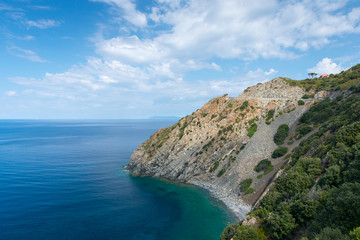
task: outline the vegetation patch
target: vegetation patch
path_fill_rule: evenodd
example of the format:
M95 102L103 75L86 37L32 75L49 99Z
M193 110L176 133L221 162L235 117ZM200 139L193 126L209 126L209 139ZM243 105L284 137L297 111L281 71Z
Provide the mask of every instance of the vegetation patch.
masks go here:
M243 194L245 195L250 194L254 192L254 189L252 188L248 188Z
M304 94L302 97L302 99L305 99L314 98L314 94L311 94L307 95L309 94Z
M272 110L269 110L266 116L266 121L268 121L273 118L275 113L275 109L270 109Z
M248 106L248 101L244 101L240 107L240 109L241 111L245 110Z
M221 120L228 118L226 117L228 116L224 115L225 116L219 115L219 117L217 121L215 122L218 122L223 121Z
M232 163L233 162L236 160L236 157L234 156L230 156L229 159Z
M313 106L308 112L303 115L302 123L319 125L319 130L306 139L302 140L298 147L293 150L291 154L292 161L283 168L283 174L279 177L266 195L260 202L258 208L253 209L249 215L255 215L258 219L258 227L245 226L240 223L229 225L221 236L221 240L240 239L351 239L360 239L360 166L359 153L360 145L359 141L360 131L360 86L360 64L348 70L335 75L331 74L325 79L315 78L302 81L285 80L294 86L299 86L308 90L313 89L317 91L326 90L346 90L350 88L351 94L340 101L326 99ZM264 238L260 238L259 233L264 233ZM325 120L321 119L326 116Z
M252 137L254 135L257 130L257 124L253 123L255 124L252 124L248 129L247 127L248 134L247 135L248 137Z
M272 171L273 171L274 167L271 163L270 165L266 167L263 174L266 175Z
M241 183L240 188L241 192L243 192L243 193L248 190L252 183L252 179L251 178L247 178L249 179L246 179Z
M211 173L215 172L218 167L220 163L219 161L216 161L213 166L210 170Z
M271 161L268 160L268 159L264 159L262 160L255 166L254 171L259 172L260 172L266 169L267 166L271 165Z
M272 155L272 158L278 158L286 154L288 150L288 148L286 147L280 147L276 149L275 150Z
M186 120L183 125L180 129L180 133L178 135L179 139L181 139L183 137L185 128L189 125L188 124Z
M249 126L250 125L251 125L260 119L256 118L255 118L248 121Z
M298 100L298 104L299 106L304 105L305 105L305 101L301 100Z
M216 139L212 138L208 143L204 145L202 149L205 151L207 151L207 150L211 145L214 141Z
M295 138L299 139L303 137L305 135L309 133L313 130L313 127L310 126L306 124L304 124L296 128L297 137Z
M224 168L222 169L218 172L217 177L221 177L226 171L226 169Z
M289 126L287 124L284 124L280 125L273 139L274 141L277 145L281 145L284 144L284 140L288 137L289 133Z

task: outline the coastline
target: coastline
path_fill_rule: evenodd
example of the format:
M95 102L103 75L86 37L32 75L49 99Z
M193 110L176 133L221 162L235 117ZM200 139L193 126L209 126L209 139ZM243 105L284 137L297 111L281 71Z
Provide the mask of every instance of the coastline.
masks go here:
M237 196L231 193L222 190L217 187L215 187L210 183L199 181L191 180L184 182L176 181L169 179L165 177L161 177L147 176L152 177L159 179L163 181L167 181L178 184L187 184L195 186L203 189L208 192L210 196L219 201L222 202L227 209L238 221L242 221L246 218L246 214L252 209L252 206L246 204ZM127 172L129 175L134 176L129 170L128 165L123 167L123 171ZM135 177L143 177L145 176L138 175Z
M244 220L246 217L246 215L252 208L253 207L246 204L238 197L233 195L234 194L224 192L217 188L214 188L210 183L206 183L199 181L189 181L188 183L193 185L204 189L214 198L224 203L224 204L233 215L240 221Z

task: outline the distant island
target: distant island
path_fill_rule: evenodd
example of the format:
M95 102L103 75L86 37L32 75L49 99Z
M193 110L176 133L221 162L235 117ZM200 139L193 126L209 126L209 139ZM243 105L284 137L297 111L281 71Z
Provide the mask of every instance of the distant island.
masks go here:
M212 99L200 109L190 115L184 117L171 127L160 129L134 151L127 169L134 175L161 177L175 181L193 184L209 190L213 196L223 201L238 217L240 222L227 227L221 235L222 240L243 239L360 239L360 64L338 74L325 75L318 78L313 75L304 80L294 80L287 78L279 78L250 87L237 97L232 98L225 95ZM155 117L151 119L164 119L169 117Z
M170 120L177 119L181 119L181 117L175 116L154 116L147 118L150 119L161 119L159 120L164 119L164 120L167 119L172 119Z

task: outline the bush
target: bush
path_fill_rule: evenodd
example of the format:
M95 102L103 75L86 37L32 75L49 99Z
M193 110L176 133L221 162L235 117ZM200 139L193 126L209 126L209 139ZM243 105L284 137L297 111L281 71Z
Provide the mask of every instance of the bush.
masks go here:
M298 103L298 105L305 105L305 102L303 100L299 100Z
M350 236L351 240L360 240L360 227L356 227L358 228L354 228L350 233Z
M289 126L287 124L283 124L281 125L280 125L273 139L276 144L279 145L283 144L285 139L286 139L289 133Z
M296 128L296 132L302 135L305 135L313 130L313 128L311 126L307 125L302 125Z
M339 229L333 229L329 227L327 227L323 229L320 234L316 235L316 239L321 240L330 240L334 239L339 240L348 240L349 238L347 236L343 235Z
M254 192L254 189L252 188L248 188L244 193L244 195L250 194Z
M252 179L250 178L246 179L241 183L241 184L240 188L241 192L245 192L247 189L248 191L248 189L252 183Z
M241 112L242 111L248 107L248 101L244 101L240 108Z
M288 211L284 210L280 210L280 211L270 213L267 219L266 220L266 224L269 230L270 236L274 239L287 239L297 227L297 225L295 219Z
M264 159L260 161L254 169L256 172L260 172L266 169L266 166L267 168L270 164L271 166L271 161L268 160L268 159Z
M217 175L217 177L221 177L226 171L226 169L221 169Z
M261 229L257 229L254 227L246 225L234 224L229 226L228 226L221 235L220 238L222 240L231 240L229 239L238 240L263 240L267 239L264 233Z
M273 117L275 113L275 109L270 109L272 110L268 110L270 111L268 112L266 117L266 121L269 121L272 117L273 119Z
M211 173L215 171L218 167L219 165L219 161L218 161L216 162L215 162L213 166L210 170Z
M248 137L252 137L254 135L257 130L257 124L253 123L255 124L252 124L248 129L247 127L248 134L247 135Z
M276 149L275 150L272 155L272 158L278 158L286 154L288 150L288 148L286 147L280 147Z
M264 171L264 175L265 175L271 172L274 168L274 166L272 165L270 165L266 167Z

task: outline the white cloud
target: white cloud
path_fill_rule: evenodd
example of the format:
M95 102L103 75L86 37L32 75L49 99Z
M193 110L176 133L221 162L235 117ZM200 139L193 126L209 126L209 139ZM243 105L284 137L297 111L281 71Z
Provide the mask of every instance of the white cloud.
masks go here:
M117 113L119 118L123 112L133 116L160 115L165 112L169 115L181 115L190 109L199 107L210 98L227 93L233 96L239 95L247 86L272 79L278 71L271 68L267 70L259 69L242 73L241 60L292 58L300 56L308 51L331 44L337 37L360 32L360 9L343 8L347 1L329 0L299 0L295 1L265 0L250 1L240 0L159 0L148 9L149 13L144 13L137 9L134 0L90 0L109 4L111 16L122 35L111 32L111 38L106 37L113 25L108 29L102 24L104 35L100 34L94 41L98 57L90 57L86 63L75 65L63 73L46 73L42 79L24 78L13 78L11 81L30 88L20 94L29 97L47 98L54 108L59 109L74 108L76 113L87 108L107 109L108 113ZM341 67L329 59L324 59L312 69L318 73L324 72L328 73L340 71ZM33 51L14 47L10 50L15 55L31 60L44 61ZM188 78L187 73L202 69L206 72L207 80ZM31 23L33 27L46 28L56 24L44 21ZM221 78L217 73L211 80L211 73L222 70L227 78Z
M350 33L360 33L359 25L360 21L358 10L354 9L347 12L342 9L347 1L304 0L298 1L289 1L267 0L250 2L246 1L232 0L225 1L219 0L201 0L185 1L181 5L179 0L175 2L164 0L158 0L158 4L148 16L160 26L164 24L171 27L167 32L159 31L155 38L140 38L134 35L130 37L117 37L109 39L102 39L97 42L97 51L105 57L117 58L126 63L146 63L163 61L167 62L171 58L176 58L182 61L189 59L210 59L214 57L249 60L259 58L291 58L297 55L297 51L306 51L312 48L319 48L330 43L332 37ZM110 3L118 2L119 6L128 1L101 0Z
M34 27L42 29L45 29L58 26L60 25L60 22L54 20L48 19L42 19L35 21L29 20L25 21L25 24L30 27Z
M111 108L110 112L116 109L121 112L116 116L123 117L121 114L138 113L143 117L170 111L172 115L181 115L187 113L179 109L186 109L187 105L192 111L194 106L199 107L208 100L216 96L228 93L234 96L239 95L244 89L255 81L265 81L270 79L276 71L272 69L268 71L264 71L260 69L248 72L245 76L227 80L219 80L207 81L199 80L191 82L185 81L170 70L170 65L166 65L150 67L146 69L131 66L114 60L110 61L105 61L98 58L89 58L87 63L82 65L75 65L66 72L57 74L47 73L40 79L17 77L19 78L11 78L12 82L27 88L21 95L32 100L46 98L41 102L54 106L61 103L72 107L85 108Z
M47 61L43 59L34 52L34 51L26 49L23 49L19 47L15 46L11 46L7 48L10 53L15 56L26 59L33 62L47 62Z
M308 69L309 72L313 72L319 74L317 75L326 74L335 74L340 72L344 69L343 68L335 63L332 59L328 58L324 58L319 62L317 63L315 67Z
M5 93L7 96L15 96L16 95L16 91L9 91Z
M139 27L143 27L147 25L147 21L146 16L145 14L137 10L136 9L136 5L132 2L129 0L90 0L92 1L103 2L111 5L116 6L122 10L121 13L122 17L126 20L134 25Z

